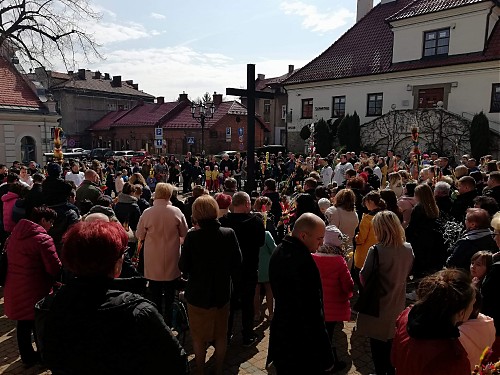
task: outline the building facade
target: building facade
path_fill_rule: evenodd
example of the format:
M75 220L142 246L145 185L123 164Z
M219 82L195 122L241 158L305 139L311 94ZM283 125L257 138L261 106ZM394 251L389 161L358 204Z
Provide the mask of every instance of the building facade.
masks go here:
M483 111L490 120L490 128L494 134L500 134L500 7L496 1L468 0L384 0L372 9L372 0L358 0L358 12L368 12L358 15L358 22L330 47L284 82L292 115L288 124L289 143L294 150L303 151L303 142L298 135L302 127L321 119L334 119L356 111L363 125L393 110L402 111L441 107L447 111L469 120L477 113ZM417 120L406 127L409 134L411 126L419 125Z

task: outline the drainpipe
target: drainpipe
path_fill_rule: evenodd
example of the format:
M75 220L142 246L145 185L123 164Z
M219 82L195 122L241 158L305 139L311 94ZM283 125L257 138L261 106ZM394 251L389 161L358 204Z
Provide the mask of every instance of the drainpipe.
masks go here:
M491 13L492 15L493 10L496 6L497 5L492 5L487 15L486 26L484 42L483 54L485 52L488 40L488 34L490 19Z

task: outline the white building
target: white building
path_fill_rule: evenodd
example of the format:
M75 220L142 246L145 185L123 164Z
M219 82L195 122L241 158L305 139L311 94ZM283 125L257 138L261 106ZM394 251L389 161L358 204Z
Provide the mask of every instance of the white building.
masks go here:
M500 133L500 7L498 2L489 0L384 0L372 9L373 0L358 0L358 22L324 52L285 81L284 85L288 93L288 102L292 115L287 127L290 149L303 150L303 142L298 135L302 127L321 118L327 119L340 117L347 113L357 112L363 125L393 109L404 110L436 107L438 102L442 100L444 109L470 120L474 114L483 111L490 120L490 129Z

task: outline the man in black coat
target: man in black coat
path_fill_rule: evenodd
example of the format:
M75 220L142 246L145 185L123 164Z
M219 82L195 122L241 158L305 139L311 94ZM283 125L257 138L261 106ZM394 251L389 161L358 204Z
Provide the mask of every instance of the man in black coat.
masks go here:
M315 251L322 245L325 232L325 225L322 219L311 213L304 213L297 219L291 236L286 236L283 241L276 249L271 257L269 269L270 281L275 301L275 311L270 330L270 337L267 362L274 364L278 375L285 374L325 374L334 367L334 358L325 325L320 274L310 253Z
M249 195L244 192L238 192L233 195L232 202L232 211L220 218L220 222L223 227L228 227L233 229L238 240L242 254L242 269L239 283L235 287L235 291L231 303L231 311L229 320L228 335L231 336L234 316L235 304L237 297L241 298L242 320L242 333L244 346L252 346L256 341L256 336L253 332L254 306L254 298L258 277L258 268L260 247L265 244L265 229L261 217L251 212L251 201Z
M461 268L467 271L470 269L471 259L474 254L481 250L491 251L493 253L497 251L497 246L490 229L490 216L486 210L479 208L471 208L467 210L465 223L466 229L463 235L453 246L451 251L452 253L446 262L446 267L452 267Z
M485 187L483 191L483 195L491 197L495 199L500 206L500 171L493 171L495 172L491 172L488 178L487 183L487 187Z
M475 179L469 176L464 176L459 179L458 184L458 195L453 204L451 210L451 215L458 221L462 223L464 221L467 208L470 208L474 206L474 199L477 195Z

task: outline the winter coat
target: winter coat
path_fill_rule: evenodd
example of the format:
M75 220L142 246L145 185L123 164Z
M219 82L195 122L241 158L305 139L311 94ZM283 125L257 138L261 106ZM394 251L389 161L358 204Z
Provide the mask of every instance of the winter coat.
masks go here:
M139 207L137 198L130 195L129 194L119 193L118 197L118 201L115 205L114 210L116 216L120 223L123 224L127 223L129 227L135 232L141 215L141 212Z
M186 354L152 303L136 294L111 289L109 279L83 279L77 278L70 281L54 294L48 296L36 305L36 327L38 344L44 363L54 375L63 374L161 374L186 375L188 366Z
M188 280L186 288L186 299L190 304L207 310L214 307L221 308L229 302L232 290L232 285L239 276L241 264L241 252L234 231L229 228L222 228L216 219L199 223L201 229L188 231L183 245L179 265L182 272L188 276Z
M415 197L403 196L399 198L397 202L398 206L401 210L403 215L403 220L402 224L403 228L407 228L409 224L411 216L412 211L414 207L417 203Z
M466 231L462 237L452 247L450 256L446 262L446 266L449 267L461 268L468 271L470 266L472 256L478 251L485 250L493 252L497 252L497 246L495 240L492 238L490 229L478 229L476 230Z
M438 223L438 219L432 219L427 216L423 207L419 203L413 209L408 227L406 229L406 239L412 246L415 257L413 269L413 274L419 277L425 275L433 273L439 270L444 266L446 259L446 247L444 243L442 229Z
M35 183L27 194L25 200L26 217L29 218L32 211L34 207L39 207L43 205L44 201L44 195L42 191L42 185L39 183Z
M19 199L19 195L15 193L9 191L1 197L3 204L3 222L4 230L9 233L13 230L16 224L13 218L13 211L15 203Z
M460 342L468 354L468 358L471 366L471 373L474 369L475 365L479 364L480 358L485 348L492 346L495 339L495 328L493 320L491 317L479 314L477 318L468 320L464 322L459 326L460 336L459 338Z
M405 242L402 246L396 247L386 247L380 244L376 245L379 256L379 274L381 286L384 292L380 299L379 317L375 317L359 313L357 323L357 332L362 335L382 341L386 341L393 338L395 333L395 324L396 320L405 307L406 295L406 280L411 271L414 258L411 245ZM369 251L365 262L360 274L361 283L364 284L369 278L373 270L374 258L374 246Z
M8 239L7 251L8 259L8 269L4 293L5 303L5 313L10 320L34 320L35 316L34 304L48 294L61 268L61 264L52 239L47 233L43 227L29 220L21 219Z
M466 193L457 195L455 200L452 205L450 213L458 222L464 222L467 208L475 207L473 200L477 195L477 190L473 190Z
M312 255L320 274L323 292L323 302L326 322L345 321L349 321L351 316L351 312L349 299L352 297L354 284L346 263L343 257L339 255L320 253L313 253Z
M326 330L322 297L323 295L320 274L316 265L307 247L297 238L290 236L286 236L271 257L269 271L270 281L275 301L275 308L274 317L271 323L267 363L274 362L294 370L296 374L320 374L333 365L334 361L330 341Z
M280 195L278 192L274 191L264 191L261 195L268 197L271 201L272 203L270 212L273 214L274 220L274 224L277 225L280 220L282 216L282 209L280 203Z
M49 175L42 183L42 189L44 197L44 204L50 206L66 202L72 189L72 187L68 184L61 178L54 177Z
M488 272L483 281L481 287L482 302L481 311L484 314L493 318L496 330L496 336L500 336L500 300L498 297L498 291L500 287L500 262L495 262L491 267L490 271Z
M266 236L265 240L265 244L260 248L259 255L258 278L258 283L269 283L269 264L270 258L272 254L276 248L276 244L272 235L270 231L266 230L265 236Z
M400 314L396 324L396 334L392 344L391 363L395 367L397 375L442 375L446 374L461 375L470 375L470 364L465 350L458 340L459 333L457 327L448 327L436 321L424 325L419 320L417 314L410 314L415 307L410 306Z
M362 268L366 258L369 248L377 242L374 231L372 222L375 212L372 212L364 214L359 225L359 231L355 238L356 247L354 255L354 264L358 269Z
M265 243L265 229L262 218L258 215L253 213L228 213L219 219L221 226L231 228L235 231L242 254L242 270L243 274L257 275L259 259L259 253L260 249Z
M355 231L358 226L359 222L358 216L355 211L347 211L341 207L330 206L325 213L329 225L335 225L343 234L348 236L352 242L355 236Z
M181 238L186 236L188 228L185 217L180 210L165 199L155 199L152 206L144 211L139 220L136 232L136 237L140 240L144 240L144 275L147 279L157 281L171 281L176 279L181 275L178 264L180 253Z
M102 190L98 186L98 185L88 180L84 180L76 191L76 202L77 206L81 209L82 201L89 200L94 206L97 202L97 199L103 195Z

